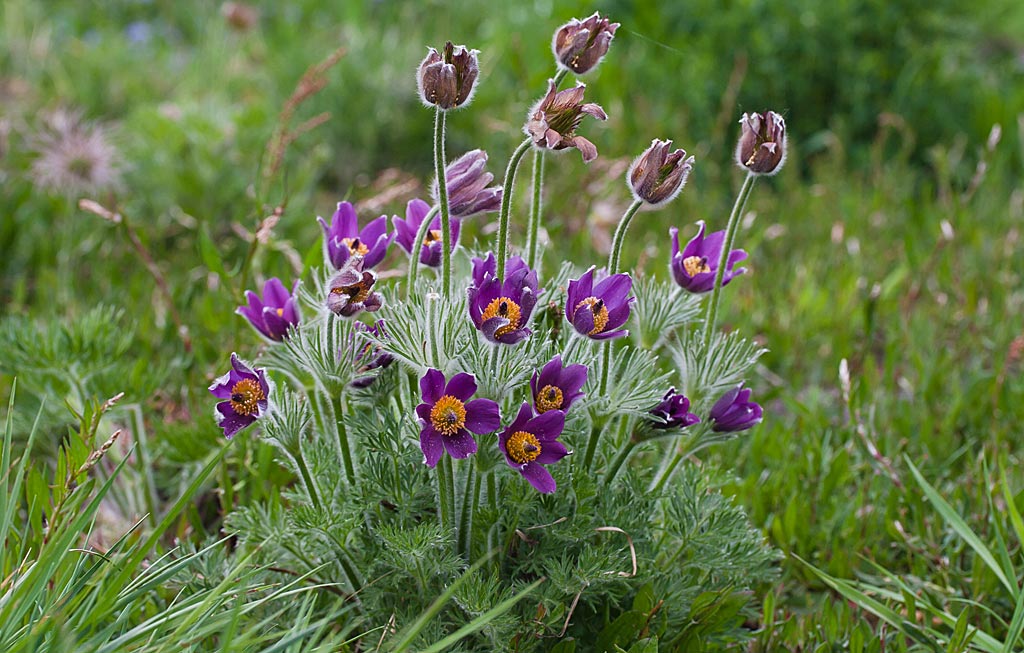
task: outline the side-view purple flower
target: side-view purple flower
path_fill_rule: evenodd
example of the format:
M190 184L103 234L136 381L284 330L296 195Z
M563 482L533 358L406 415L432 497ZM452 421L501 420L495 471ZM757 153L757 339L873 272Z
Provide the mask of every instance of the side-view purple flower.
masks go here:
M343 317L350 317L363 310L374 312L381 307L383 299L379 293L373 291L373 287L376 281L376 274L369 270L364 270L363 257L357 254L352 256L343 268L331 279L327 301L328 308L334 313Z
M449 164L445 171L446 185L451 216L463 218L482 212L497 212L500 208L503 190L501 186L487 187L494 180L494 175L486 171L488 156L484 150L476 149L468 152ZM435 204L439 203L437 184L436 178L432 183L431 194Z
M761 406L750 400L751 392L750 388L744 389L742 383L726 393L714 404L709 413L709 417L712 421L712 430L716 432L733 432L747 430L762 420L763 414Z
M717 231L705 236L705 223L700 220L698 233L688 242L683 250L679 249L678 229L674 227L670 228L669 233L673 243L670 267L675 282L684 289L693 293L702 293L711 291L714 287L715 278L724 245L725 231ZM747 258L747 253L741 249L730 251L721 286L727 285L733 278L747 272L746 268L733 269L737 263Z
M700 422L700 418L696 414L689 412L690 406L690 400L673 387L668 390L659 404L653 408L650 412L657 420L652 423L653 428L659 429L684 428Z
M209 390L216 398L225 400L216 405L216 417L218 426L223 429L224 435L229 439L242 429L248 426L267 413L269 405L270 388L263 369L251 368L239 359L233 352L231 358L232 370L217 379L209 386Z
M414 242L423 221L430 211L430 207L424 200L414 199L408 202L405 219L395 216L391 219L395 229L395 241L407 252L411 254L418 245ZM436 214L432 220L420 251L419 262L430 267L439 267L442 259L442 234L440 228L440 216ZM451 237L449 241L449 249L453 252L459 238L461 225L460 220L453 218L450 223Z
M535 371L531 378L530 386L536 412L540 414L553 410L567 411L571 404L585 395L581 390L587 381L588 369L585 365L579 364L563 365L561 355L557 355L543 366L539 374Z
M236 313L244 317L263 335L273 341L281 341L287 337L288 328L297 326L300 320L296 305L295 295L299 282L295 282L290 294L277 277L266 280L261 297L252 291L246 291L247 305L238 307Z
M592 267L578 279L569 281L565 315L578 333L593 339L602 340L620 337L628 334L628 330L618 329L628 320L630 313L630 305L635 301L635 297L627 297L632 288L632 280L628 274L620 273L609 276L594 284L595 267Z

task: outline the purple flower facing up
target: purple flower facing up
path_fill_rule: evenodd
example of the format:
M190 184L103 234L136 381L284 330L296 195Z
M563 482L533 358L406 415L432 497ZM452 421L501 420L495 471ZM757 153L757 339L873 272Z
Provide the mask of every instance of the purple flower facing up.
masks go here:
M466 373L455 374L447 383L443 373L435 369L429 369L419 381L423 402L415 408L422 424L420 442L425 464L429 467L434 468L445 451L453 458L462 459L477 452L477 444L470 432L480 435L491 433L500 428L500 417L497 402L484 398L468 401L478 388L473 376Z
M363 269L363 256L356 254L351 257L343 268L331 280L327 303L328 308L334 313L343 317L349 317L363 310L374 312L382 306L382 296L372 290L376 280L376 275L371 271Z
M594 284L594 267L592 267L578 279L569 281L567 302L565 306L565 315L577 332L592 339L603 340L628 335L628 330L618 329L628 320L630 313L630 305L635 301L635 297L626 298L632 287L632 281L628 274L620 273L609 276Z
M361 231L358 226L357 214L352 204L346 201L338 203L337 209L332 218L330 225L320 216L318 220L324 232L327 257L335 269L342 269L353 254L360 254L363 258L363 263L366 268L371 268L382 261L394 236L387 231L387 217L383 215L371 221Z
M709 417L712 421L712 430L716 432L734 432L746 430L763 420L763 414L761 406L750 400L751 389L743 389L742 383L726 393L714 404L709 413Z
M407 203L406 217L404 220L395 216L392 220L395 230L395 241L407 252L412 254L414 250L415 240L422 223L431 208L427 203L419 199L414 199ZM436 215L433 219L420 249L420 263L432 267L439 267L442 259L442 234L440 228L440 216ZM453 218L450 222L450 228L451 236L449 248L453 252L458 241L460 230L460 220Z
M225 400L216 405L216 417L218 425L228 439L232 438L237 432L253 423L267 412L270 389L263 369L247 367L233 352L231 356L232 370L218 378L209 386L209 390L216 398Z
M681 253L679 248L678 229L672 226L669 231L673 243L670 269L677 284L687 291L694 293L710 292L714 288L715 277L724 244L725 231L713 232L705 237L705 222L698 221L699 231L687 244ZM730 251L721 286L727 285L734 277L746 273L746 268L734 269L735 264L747 258L747 253L741 249Z
M489 253L487 259L473 258L473 284L468 290L470 316L476 326L490 342L512 345L520 342L532 333L527 326L537 300L538 290L538 277L536 271L530 269L520 256L507 259L504 282L496 277L496 264L493 253Z
M350 385L355 388L366 388L373 384L379 374L373 371L388 367L394 360L393 356L374 341L362 336L362 333L375 338L386 337L383 320L379 320L374 324L369 326L361 322L355 322L350 345L352 364L360 375L353 380Z
M487 153L483 150L477 149L466 153L447 166L445 173L450 216L464 218L482 212L497 212L500 208L503 190L501 186L486 187L494 180L494 175L486 171ZM432 184L431 193L435 203L439 203L436 178Z
M672 387L664 396L662 401L649 412L657 419L652 424L653 428L659 429L684 428L699 423L700 419L697 415L689 412L690 404L689 399Z
M248 306L239 306L236 312L244 317L263 335L273 341L281 341L287 337L288 328L297 326L300 320L296 306L295 294L298 286L298 280L293 286L291 293L287 291L282 282L277 278L271 278L264 284L262 298L252 291L246 291Z
M555 481L544 465L556 463L570 453L562 443L557 441L564 428L565 413L558 410L552 410L535 417L529 403L523 403L515 419L499 437L499 447L509 465L520 472L527 481L541 493L552 493L558 488Z
M560 355L556 355L552 360L545 364L539 374L535 372L531 378L530 385L535 408L538 415L554 410L567 411L571 404L585 395L581 390L587 380L588 374L588 368L581 364L573 364L564 366Z

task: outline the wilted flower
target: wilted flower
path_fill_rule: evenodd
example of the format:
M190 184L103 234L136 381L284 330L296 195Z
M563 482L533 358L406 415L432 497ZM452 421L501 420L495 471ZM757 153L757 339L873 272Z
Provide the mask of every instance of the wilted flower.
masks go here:
M556 355L553 359L546 363L538 375L537 371L532 375L530 386L536 412L540 414L554 410L567 411L571 404L585 395L581 390L588 378L588 368L581 364L573 364L564 366L560 355Z
M355 388L365 388L371 386L379 374L370 372L388 367L394 360L393 355L368 337L378 338L386 335L383 320L379 320L374 324L369 326L361 322L353 323L354 330L350 344L353 364L359 374L364 374L352 381L350 385Z
M672 141L662 141L655 138L649 148L634 161L627 173L627 182L636 199L646 202L654 206L662 205L674 199L683 188L692 169L695 157L686 155L685 150L679 149L670 152Z
M672 387L664 396L662 401L649 412L658 419L651 424L655 429L666 429L678 427L684 428L700 422L700 418L695 414L689 412L690 404L689 399Z
M559 150L575 148L581 152L584 162L588 163L597 157L597 150L593 143L581 136L576 135L575 131L585 115L590 115L600 120L607 120L607 115L599 105L592 103L582 103L586 85L580 83L574 88L556 92L555 80L549 80L549 91L528 113L528 119L524 127L524 132L531 137L535 146L542 149Z
M627 335L629 331L617 329L628 320L630 312L630 304L635 301L635 297L626 298L632 287L632 281L628 274L620 273L609 276L594 284L594 268L592 267L578 279L569 281L567 302L565 306L565 315L579 334L598 340L609 339Z
M296 281L290 294L277 277L265 281L262 298L252 291L246 291L248 306L239 306L236 312L244 317L263 335L273 341L281 341L288 336L288 328L299 325L299 317L296 306L295 295L299 282Z
M763 415L761 406L750 400L751 389L743 389L743 383L724 394L713 406L708 414L712 422L712 430L716 432L731 432L742 431L750 428L761 421Z
M376 280L376 274L369 270L363 270L363 256L354 253L348 260L344 268L331 280L327 303L328 308L336 314L345 317L349 317L362 310L373 312L379 309L382 303L382 296L372 290Z
M464 218L482 212L494 212L499 210L503 193L501 186L487 187L495 177L485 169L488 157L485 151L477 149L466 153L448 165L445 174L450 216ZM432 185L431 194L435 202L439 202L436 178Z
M443 49L443 54L432 48L428 48L428 54L418 67L417 84L421 100L428 105L434 105L445 111L468 104L471 99L479 72L477 50L469 50L463 45L455 46L448 40Z
M387 217L383 215L371 221L360 231L356 212L351 202L339 202L329 226L321 216L317 218L324 232L327 257L335 269L342 269L352 255L358 254L363 257L363 265L370 269L382 261L394 236L387 231Z
M599 13L595 13L583 21L574 18L557 30L553 39L552 48L558 65L568 69L578 75L584 74L596 67L607 52L619 23L610 23L607 18L601 18Z
M416 411L422 423L420 442L425 464L429 467L435 467L444 451L454 458L465 458L477 451L477 444L470 432L480 435L491 433L500 427L499 407L493 400L482 398L468 401L478 388L473 376L466 373L458 373L447 383L443 373L435 369L429 369L420 380L420 388L424 403L418 404Z
M395 240L403 249L412 254L416 245L414 242L424 219L431 209L427 203L419 199L408 201L405 220L396 216L391 219L395 229ZM440 266L442 258L442 234L440 230L440 216L434 216L420 250L419 262L432 268ZM460 220L453 218L450 222L450 232L449 249L453 251L458 240L460 232Z
M520 256L507 259L504 282L496 277L496 264L493 253L489 253L487 259L473 258L474 284L468 288L469 312L474 324L490 342L514 345L533 333L526 327L528 323L537 300L538 288L538 277L536 271L530 269Z
M247 367L233 352L231 356L232 370L218 378L209 386L209 390L216 398L225 400L216 405L216 417L218 425L229 439L240 430L248 426L267 413L270 388L263 369Z
M557 441L564 428L565 413L559 410L552 410L535 417L529 404L523 403L515 419L499 436L499 447L511 467L518 470L534 488L543 493L552 493L557 489L556 482L543 465L556 463L570 453L562 443Z
M687 291L694 293L703 293L713 290L716 272L724 245L725 231L712 232L705 237L705 222L698 221L699 231L687 244L681 253L679 249L678 228L672 227L669 231L673 244L670 269L677 284ZM746 252L740 249L730 251L721 286L727 285L734 277L745 273L747 268L733 269L735 264L747 258Z
M739 166L754 174L765 175L773 175L779 171L785 162L786 154L786 142L785 123L782 116L772 111L764 113L744 113L741 119L741 133L736 150L736 159Z
M111 190L119 190L122 185L122 165L120 153L112 143L107 128L99 124L84 121L79 111L58 110L45 117L40 131L28 140L38 156L31 165L31 179L36 186L47 191L71 196L92 195Z

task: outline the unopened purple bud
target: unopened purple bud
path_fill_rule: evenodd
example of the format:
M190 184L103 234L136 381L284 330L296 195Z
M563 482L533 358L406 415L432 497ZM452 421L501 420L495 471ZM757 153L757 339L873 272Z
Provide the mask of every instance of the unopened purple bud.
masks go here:
M770 176L776 174L784 164L786 156L786 140L785 123L782 116L772 111L763 113L744 113L741 119L741 133L736 150L736 159L739 166L754 174Z
M671 151L672 141L662 141L655 138L649 148L634 161L627 174L627 182L636 198L654 206L663 205L676 197L684 186L693 166L694 158L681 149Z
M582 21L574 18L556 31L553 40L552 47L557 63L578 75L584 74L596 67L607 52L619 23L610 23L607 18L601 18L597 12Z
M660 429L666 429L680 427L684 428L700 422L700 418L689 411L690 405L689 399L672 387L664 396L662 401L649 412L660 421L652 423L653 428Z
M714 405L709 412L709 416L712 422L712 430L716 432L734 432L746 430L761 421L763 414L761 406L750 400L752 390L743 388L742 384L725 393Z
M427 55L420 65L417 77L417 83L420 97L425 104L436 106L444 110L448 110L466 105L470 102L479 72L477 50L469 50L464 45L455 46L448 40L441 53L430 47Z

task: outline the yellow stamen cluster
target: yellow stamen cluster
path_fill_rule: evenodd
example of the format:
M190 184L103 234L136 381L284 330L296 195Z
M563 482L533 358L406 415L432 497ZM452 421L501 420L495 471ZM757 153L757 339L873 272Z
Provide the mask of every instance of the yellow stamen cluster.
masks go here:
M590 307L593 314L594 322L594 327L589 333L589 335L595 335L601 333L607 325L609 317L608 310L604 303L601 299L591 296L579 302L575 308L576 312L586 305Z
M433 242L440 241L442 240L441 231L436 229L428 231L424 240L424 245L429 245Z
M232 408L237 414L247 416L255 414L259 409L258 403L266 399L264 392L262 388L256 379L247 378L240 381L233 386L231 390L230 404Z
M514 461L520 464L524 464L534 461L540 454L542 449L539 440L534 434L523 431L517 431L510 436L506 444L506 449L510 458Z
M690 277L694 277L699 273L706 273L711 271L711 269L707 262L708 261L707 257L691 256L683 260L683 266L686 272Z
M498 297L488 304L481 316L481 321L484 322L495 317L501 317L509 320L509 324L500 328L495 331L495 338L513 331L519 327L521 316L521 308L517 303L506 297Z
M337 295L344 294L348 295L350 299L348 303L359 303L363 302L368 298L370 291L370 285L361 281L351 285L333 287L330 292Z
M446 436L451 436L465 427L466 411L465 406L462 401L450 395L443 395L434 405L430 413L430 422L434 429Z
M369 251L368 246L357 237L355 238L343 238L342 243L349 249L352 254L359 254L365 256Z
M545 385L537 395L536 402L536 406L539 413L543 413L548 411L561 409L564 397L562 391L559 387L551 385Z

